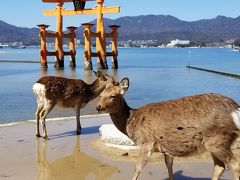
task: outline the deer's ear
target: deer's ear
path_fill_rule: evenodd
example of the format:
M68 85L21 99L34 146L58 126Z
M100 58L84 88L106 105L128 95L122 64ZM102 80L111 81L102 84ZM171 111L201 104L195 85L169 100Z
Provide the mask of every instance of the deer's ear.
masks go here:
M98 77L98 73L95 71L92 72L94 73L96 77Z
M120 83L119 85L120 89L120 94L123 94L121 95L125 94L129 87L129 79L127 78L123 78Z
M93 71L96 77L99 78L104 79L104 76L102 72L100 71L95 72L97 71Z
M103 73L101 71L97 71L97 73L98 77L104 76L103 75Z

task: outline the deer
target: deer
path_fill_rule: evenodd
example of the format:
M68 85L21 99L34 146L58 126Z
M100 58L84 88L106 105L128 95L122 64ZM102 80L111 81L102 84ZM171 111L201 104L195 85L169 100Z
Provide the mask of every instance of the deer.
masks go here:
M92 84L88 84L80 79L70 79L62 77L51 76L47 76L43 77L36 81L36 82L33 86L33 92L37 98L37 109L35 114L36 120L36 137L41 137L39 129L39 123L41 120L42 124L43 138L48 139L46 127L46 116L50 113L52 109L56 106L63 108L71 108L75 110L77 126L76 131L77 135L81 134L80 113L80 109L85 107L87 103L97 97L104 89L108 83L113 83L115 82L113 77L106 74L102 74L101 71L95 72L94 73L97 78Z
M227 165L231 169L232 175L234 180L239 180L239 172L240 168L239 161L232 151L231 147L240 134L240 112L239 105L230 98L214 93L203 94L183 97L178 99L165 101L156 103L151 103L137 109L133 109L128 105L123 96L129 88L129 78L123 78L118 85L108 84L99 97L99 100L96 107L97 111L102 112L109 113L111 119L116 128L126 135L140 148L139 155L132 180L136 180L153 152L158 152L163 154L168 171L169 179L174 180L173 169L172 169L174 157L186 157L203 148L210 153L214 163L214 173L211 180L217 180L221 177Z

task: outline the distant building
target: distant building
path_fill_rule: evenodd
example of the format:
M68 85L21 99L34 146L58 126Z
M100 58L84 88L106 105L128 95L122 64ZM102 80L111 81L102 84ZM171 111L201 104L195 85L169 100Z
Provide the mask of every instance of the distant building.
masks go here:
M75 39L75 42L76 46L80 47L81 45L81 40L79 39Z
M182 46L186 46L190 44L190 41L188 40L183 40L175 39L177 40L172 40L171 42L167 44L167 47L173 47Z
M9 44L8 43L4 43L0 42L0 48L7 47L9 47Z

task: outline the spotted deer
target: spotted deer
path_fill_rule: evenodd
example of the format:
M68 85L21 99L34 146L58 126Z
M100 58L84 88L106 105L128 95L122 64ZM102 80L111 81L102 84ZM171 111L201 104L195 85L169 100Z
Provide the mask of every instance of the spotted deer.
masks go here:
M164 154L165 162L168 169L169 179L174 180L172 167L174 156L183 157L191 154L203 147L211 154L214 164L214 172L212 180L218 180L228 165L231 170L234 180L239 180L239 170L240 168L238 160L231 150L230 147L238 137L240 133L240 112L239 105L231 99L218 94L206 94L184 97L179 99L156 103L149 104L138 109L132 109L126 102L123 96L129 86L129 82L128 78L124 78L118 85L113 85L109 84L101 94L96 109L102 111L109 113L114 125L123 133L127 135L134 143L140 147L140 152L132 180L136 180L153 152L159 152Z
M43 138L48 139L45 119L49 112L56 106L64 108L72 108L75 110L77 123L77 134L81 134L80 113L80 109L84 107L89 102L98 96L104 89L108 83L114 83L114 80L112 76L102 74L99 70L98 72L94 72L97 78L92 84L88 84L80 79L77 80L64 78L62 77L48 76L40 78L33 86L33 91L37 98L37 109L35 114L36 118L36 136L40 138L39 124L40 120L42 122Z

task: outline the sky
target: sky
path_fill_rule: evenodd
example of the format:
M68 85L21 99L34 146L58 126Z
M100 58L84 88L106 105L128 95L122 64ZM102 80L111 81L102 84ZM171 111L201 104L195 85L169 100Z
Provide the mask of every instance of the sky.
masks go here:
M125 16L129 16L148 15L152 14L155 15L171 15L176 17L182 20L189 21L193 21L201 19L208 19L213 18L219 15L223 15L229 17L238 17L240 14L240 0L149 0L145 1L141 0L105 0L105 6L114 6L119 5L121 8L121 12L117 14L105 14L104 17L114 19ZM42 0L0 0L0 20L16 26L23 27L36 27L37 24L46 24L50 25L50 30L55 30L56 16L44 16L43 11L48 9L49 10L55 9L56 5L55 3L43 3ZM79 26L83 23L89 22L97 17L96 15L80 15L76 16L64 16L64 27L71 26ZM95 1L93 2L87 2L86 8L90 8L95 7L96 3ZM73 3L65 3L64 6L65 9L73 9Z

